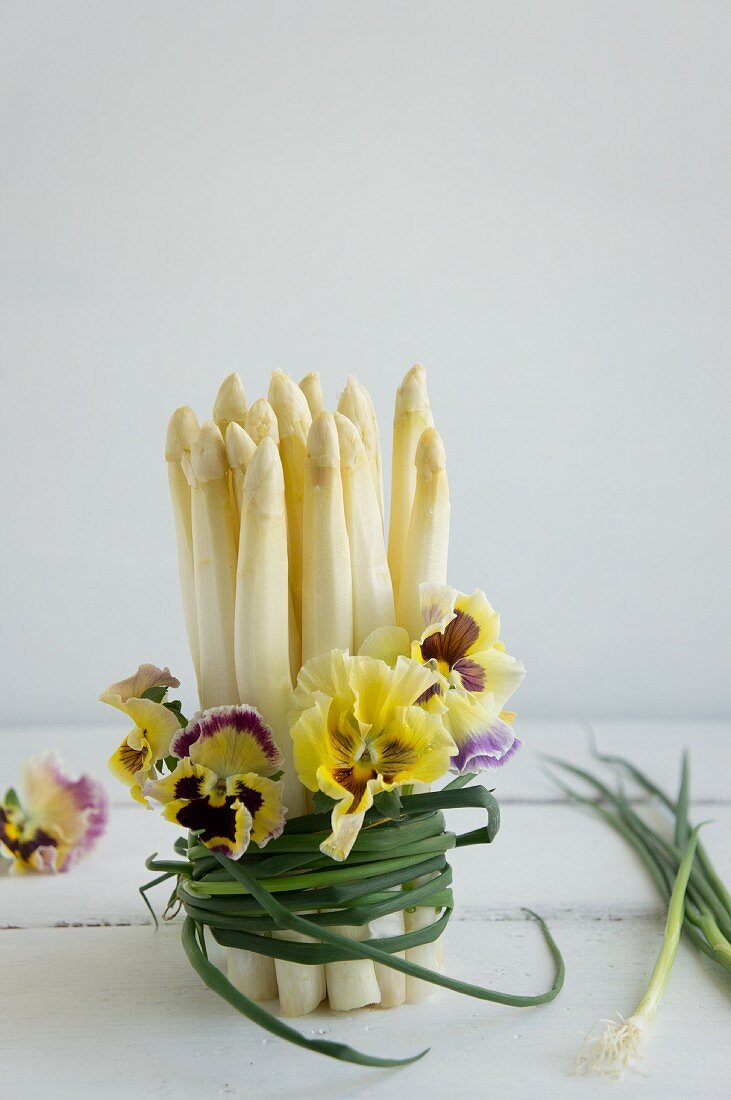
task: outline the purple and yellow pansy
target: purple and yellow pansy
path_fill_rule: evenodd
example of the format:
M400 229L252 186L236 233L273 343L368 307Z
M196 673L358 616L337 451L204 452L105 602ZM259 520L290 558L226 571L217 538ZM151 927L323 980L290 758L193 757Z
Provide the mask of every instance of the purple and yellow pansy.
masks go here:
M409 641L406 632L398 628L381 628L366 639L361 650L393 662L399 653L409 653L415 661L435 671L435 683L418 701L428 709L444 709L443 720L459 751L451 761L451 769L461 774L503 765L521 745L512 728L514 714L503 708L524 678L525 670L521 662L507 654L500 640L500 617L480 589L468 596L447 585L421 584L420 599L425 628L419 640Z
M23 766L20 797L10 790L0 805L0 850L13 859L11 870L16 873L31 871L50 873L67 872L81 857L92 849L106 827L108 808L107 796L102 786L88 775L74 778L68 775L58 754L51 749L27 760Z
M100 700L120 710L130 718L134 725L110 759L109 767L115 777L127 786L133 799L147 805L142 788L147 781L157 777L156 762L169 755L171 742L175 734L180 731L180 723L176 714L163 704L167 688L179 686L179 681L172 676L168 668L161 669L154 665L144 664L130 677L111 686L100 696ZM158 699L144 698L148 693L156 694Z
M286 811L282 803L282 784L273 778L280 770L282 759L269 728L255 707L238 705L216 708L200 713L172 739L169 753L179 761L170 775L160 779L148 779L143 786L143 796L164 804L163 816L189 830L199 833L199 840L207 847L238 860L252 840L261 847L282 833Z
M397 657L392 667L384 661L364 654L354 657L337 650L326 656L312 659L300 670L290 722L296 770L303 784L312 792L319 790L337 802L331 815L331 835L320 845L321 852L340 862L348 857L367 812L378 793L416 782L429 784L445 774L457 749L439 715L416 704L419 698L432 689L438 678L433 670L403 655Z

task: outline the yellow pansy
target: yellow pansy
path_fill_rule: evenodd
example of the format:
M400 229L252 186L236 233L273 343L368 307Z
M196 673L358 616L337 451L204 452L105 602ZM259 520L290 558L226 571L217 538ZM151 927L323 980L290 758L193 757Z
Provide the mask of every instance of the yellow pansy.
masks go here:
M337 802L331 817L332 833L321 846L322 852L341 862L347 857L376 795L407 783L430 783L444 775L457 748L445 728L440 716L415 704L419 697L430 691L438 679L432 670L400 655L392 668L384 661L365 655L352 657L340 650L312 660L301 669L295 694L295 708L290 719L296 769L302 782L310 791L320 790Z

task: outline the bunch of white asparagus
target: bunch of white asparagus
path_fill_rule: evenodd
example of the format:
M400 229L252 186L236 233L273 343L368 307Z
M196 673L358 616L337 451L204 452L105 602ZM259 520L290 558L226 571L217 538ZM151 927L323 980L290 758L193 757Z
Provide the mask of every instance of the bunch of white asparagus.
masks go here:
M271 728L285 759L284 800L290 817L307 812L307 795L295 772L287 719L293 686L302 662L338 647L354 653L374 628L398 624L414 639L422 633L418 586L423 582L446 583L450 505L443 444L433 425L423 367L409 369L396 394L388 550L385 541L380 435L372 398L354 377L349 378L334 414L324 409L319 374L308 374L298 385L280 370L273 373L268 395L248 407L239 375L229 374L219 389L211 419L200 426L191 407L176 409L169 424L165 451L174 513L184 616L202 709L241 702L255 705ZM279 997L282 1014L296 1017L310 1012L327 996L332 1009L346 1010L370 1004L389 1006L422 1000L434 987L367 960L317 965L297 964L229 948L228 976L247 996L260 1001ZM434 922L435 910L421 908L383 918L362 929L340 927L339 931L354 938L393 936ZM407 950L407 957L432 968L440 964L438 943ZM281 932L283 938L302 939L297 933Z

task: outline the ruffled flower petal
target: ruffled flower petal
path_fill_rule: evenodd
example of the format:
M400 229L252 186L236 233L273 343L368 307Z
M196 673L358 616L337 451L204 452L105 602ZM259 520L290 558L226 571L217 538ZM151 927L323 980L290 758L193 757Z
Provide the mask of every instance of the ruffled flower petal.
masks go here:
M396 784L419 782L428 784L442 777L450 766L450 758L457 754L457 747L438 716L420 707L405 707L398 710L387 728L372 743L372 753L374 764L387 783Z
M51 749L26 761L22 774L22 799L18 805L0 807L0 847L4 847L14 859L16 870L28 869L45 872L66 872L86 853L92 849L105 829L108 815L108 799L101 785L86 774L76 779L67 773L57 753Z
M218 707L200 713L174 738L171 748L173 754L179 757L189 757L196 763L208 768L220 778L251 772L262 775L272 775L280 769L282 758L273 738L272 732L254 706L239 705Z
M406 657L399 656L393 669L381 661L366 657L354 657L351 678L355 701L353 712L364 732L385 730L393 720L398 708L411 706L437 683L438 678L433 670Z
M149 745L153 761L161 759L170 754L173 737L180 732L180 724L175 714L163 705L150 700L130 698L122 708L135 724L135 730L128 736L129 744L135 744L138 739L143 740Z
M206 797L190 800L178 800L168 803L163 810L164 817L193 832L200 832L199 840L208 848L226 855L232 859L238 859L246 850L249 844L252 824L251 816L241 801L236 798L221 796L214 793Z
M425 636L436 631L443 632L447 625L454 617L455 604L459 594L457 590L451 586L432 583L423 583L419 585L421 613L425 624Z
M453 668L454 678L462 689L468 693L479 696L490 696L496 713L501 710L523 681L525 674L523 663L504 652L501 648L495 646L487 651L473 653L457 661Z
M447 698L447 722L458 751L451 761L451 769L460 774L497 767L505 763L517 750L521 744L510 725L492 709L485 706L479 699L459 691L449 691Z
M206 796L214 790L218 782L218 777L213 771L192 762L188 757L179 761L173 773L155 781L149 779L143 786L143 795L163 804L178 801L190 800Z
M335 649L329 653L309 660L299 671L293 697L293 714L311 706L312 697L317 693L333 698L341 699L345 706L352 704L353 696L350 684L350 676L353 658L345 651Z
M137 743L133 746L129 742L126 737L108 760L108 767L113 776L123 784L128 787L132 798L144 805L148 805L147 801L142 792L142 788L154 773L154 762L151 750L145 739L141 738L133 738Z
M280 836L284 828L286 810L282 802L282 783L251 773L247 774L229 777L226 783L226 789L229 796L233 796L241 802L251 817L251 838L259 847L263 847L270 840Z
M141 699L145 692L157 687L176 688L180 686L180 682L171 674L169 668L161 669L151 664L144 664L139 666L137 671L131 676L126 679L111 685L106 690L100 697L101 701L117 706L131 698Z
M492 606L482 590L477 589L470 595L460 594L455 602L455 612L457 616L463 615L477 625L477 636L472 644L464 651L468 655L473 652L487 649L497 643L500 635L500 615Z

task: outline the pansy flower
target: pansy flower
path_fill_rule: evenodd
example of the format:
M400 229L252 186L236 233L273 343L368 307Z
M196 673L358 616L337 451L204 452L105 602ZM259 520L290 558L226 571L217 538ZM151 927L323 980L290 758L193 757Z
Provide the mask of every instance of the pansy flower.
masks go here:
M140 666L132 676L111 686L100 696L100 700L120 710L130 718L134 725L110 759L109 767L116 778L129 787L132 798L147 805L142 789L147 780L156 777L155 763L169 754L172 738L180 729L178 718L162 702L168 687L179 687L179 681L172 676L168 668L160 669L150 664ZM158 695L158 701L143 696L149 693Z
M431 690L437 679L434 671L405 656L398 656L392 668L384 661L368 656L352 657L339 650L305 663L299 675L290 723L296 769L302 782L311 792L319 790L337 802L331 816L332 833L320 846L321 851L339 862L347 858L376 794L405 784L432 782L444 775L457 749L439 715L415 704L420 697Z
M20 798L11 790L0 805L0 850L5 852L14 860L11 870L15 872L32 871L55 873L68 871L78 859L91 850L105 829L108 810L107 796L101 784L87 775L75 779L67 774L57 753L51 749L27 760L23 766Z
M418 700L428 709L445 706L444 722L459 749L451 764L453 770L462 773L500 766L512 756L520 745L511 726L515 715L503 708L523 679L525 671L521 662L508 655L500 641L500 617L480 589L468 596L447 585L421 584L420 599L425 628L419 640L409 643L406 632L398 628L381 628L366 639L360 651L382 656L392 663L398 653L410 652L413 659L435 670L438 675L435 685Z
M164 778L145 782L142 794L164 804L163 816L189 830L200 833L199 839L207 847L238 860L252 840L261 847L282 833L285 821L285 809L282 804L282 784L270 777L279 772L283 760L269 729L254 706L238 705L220 707L199 713L172 741L171 753L180 760L173 772Z

